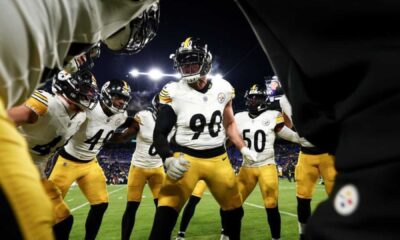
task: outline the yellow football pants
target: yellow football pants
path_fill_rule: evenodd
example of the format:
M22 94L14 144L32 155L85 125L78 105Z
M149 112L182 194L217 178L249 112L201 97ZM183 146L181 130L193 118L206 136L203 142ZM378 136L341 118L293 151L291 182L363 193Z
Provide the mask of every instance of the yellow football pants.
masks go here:
M320 176L322 176L325 184L325 188L328 195L331 193L333 187L336 174L336 170L334 164L335 159L333 155L327 154L329 153L315 155L307 154L300 152L297 165L295 170L296 186L296 195L300 198L307 199L311 199L315 190L315 186Z
M168 206L173 208L179 212L190 196L199 180L204 180L206 183L211 193L224 211L239 208L242 204L237 182L235 179L235 175L226 153L219 156L205 159L199 158L184 154L184 158L190 162L190 167L183 177L177 181L170 179L167 175L159 194L159 202L158 206ZM175 153L174 156L179 157L180 153Z
M143 168L135 166L131 166L129 173L128 180L128 186L127 201L133 201L140 202L141 200L145 184L148 183L150 188L152 192L153 198L157 198L163 182L165 175L163 166L156 168Z
M23 237L28 240L33 239L38 239L42 240L53 239L52 226L54 222L52 209L50 201L46 194L40 179L40 175L29 154L25 140L18 132L14 125L8 117L2 100L0 98L0 185L14 213Z

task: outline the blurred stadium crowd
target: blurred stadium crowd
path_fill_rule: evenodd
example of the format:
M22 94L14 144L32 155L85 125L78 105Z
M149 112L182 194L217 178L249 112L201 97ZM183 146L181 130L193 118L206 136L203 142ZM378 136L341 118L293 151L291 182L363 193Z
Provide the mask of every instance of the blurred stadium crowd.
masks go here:
M107 180L107 184L126 184L127 182L128 175L131 159L137 143L134 140L123 144L107 143L97 157L99 162L105 173ZM277 139L274 146L275 150L275 158L280 178L288 178L291 182L294 178L294 166L297 164L297 160L300 149L300 145L280 139ZM239 170L243 160L239 151L233 147L229 147L228 152L231 163L236 172ZM292 172L293 176L289 177Z

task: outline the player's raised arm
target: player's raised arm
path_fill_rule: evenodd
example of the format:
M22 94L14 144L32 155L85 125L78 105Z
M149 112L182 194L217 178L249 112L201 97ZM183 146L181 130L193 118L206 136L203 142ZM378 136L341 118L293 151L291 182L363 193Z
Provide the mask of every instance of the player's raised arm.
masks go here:
M7 111L8 115L14 122L14 123L18 126L22 124L32 124L36 122L40 116L46 113L47 111L47 97L46 97L39 92L41 91L35 91L29 99L24 104L11 108Z

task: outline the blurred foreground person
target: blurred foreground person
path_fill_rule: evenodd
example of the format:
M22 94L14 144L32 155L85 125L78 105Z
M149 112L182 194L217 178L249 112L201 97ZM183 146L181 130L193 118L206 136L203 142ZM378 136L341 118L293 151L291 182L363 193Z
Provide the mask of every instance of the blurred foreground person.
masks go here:
M351 1L301 1L289 0L277 1L235 0L238 4L253 28L260 43L267 54L283 86L287 97L293 108L293 121L299 134L320 149L334 155L337 174L334 187L328 200L320 204L307 224L306 239L397 239L400 235L400 230L397 223L400 218L400 190L397 186L397 175L400 170L400 149L397 144L400 131L391 124L381 124L400 122L400 114L397 110L400 106L400 84L398 70L400 66L400 31L396 23L400 20L400 5L399 1L389 0L384 2L355 0Z
M132 1L127 0L111 1L80 0L70 1L34 0L30 1L0 1L0 30L2 37L0 48L0 162L2 168L0 172L0 202L2 206L0 214L0 230L10 238L17 239L53 239L51 205L40 182L39 174L30 158L25 140L19 134L6 114L6 109L23 103L33 93L41 79L47 79L50 73L57 72L74 57L84 52L101 40L107 40L106 45L114 50L123 52L131 50L135 51L154 37L158 25L159 13L158 1L154 0ZM147 23L140 26L139 22ZM147 21L137 21L143 18ZM136 40L139 35L141 41Z

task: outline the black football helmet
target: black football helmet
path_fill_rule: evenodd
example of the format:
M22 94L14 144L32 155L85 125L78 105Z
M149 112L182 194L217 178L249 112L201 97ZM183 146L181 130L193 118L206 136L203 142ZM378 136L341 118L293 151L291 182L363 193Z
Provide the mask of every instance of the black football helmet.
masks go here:
M114 80L107 81L103 86L101 90L100 100L101 98L101 100L104 104L111 112L115 114L118 113L123 113L127 109L129 102L131 98L131 89L129 85L126 81L118 79L112 79ZM113 103L113 96L116 96L123 100L123 102L122 106L115 106Z
M250 114L255 115L259 115L259 114L267 109L267 95L266 90L257 84L255 84L248 90L247 90L244 96L245 100L245 104Z
M205 43L198 38L189 37L183 42L182 42L180 47L176 50L175 54L171 54L170 57L174 63L174 69L178 71L181 75L183 79L189 83L193 83L197 82L200 77L208 74L211 69L212 63L212 56ZM197 65L199 66L195 68L189 67L189 66Z
M129 24L119 30L104 41L104 44L112 51L119 54L133 54L137 53L143 49L147 43L151 41L156 35L158 29L160 16L160 9L159 2L156 2L151 5L145 10L137 17L132 20Z
M63 70L54 76L52 86L52 90L55 94L59 94L61 95L75 104L80 107L83 108L93 109L96 105L98 101L98 89L95 78L91 72L86 70L78 71L74 73L69 73Z

